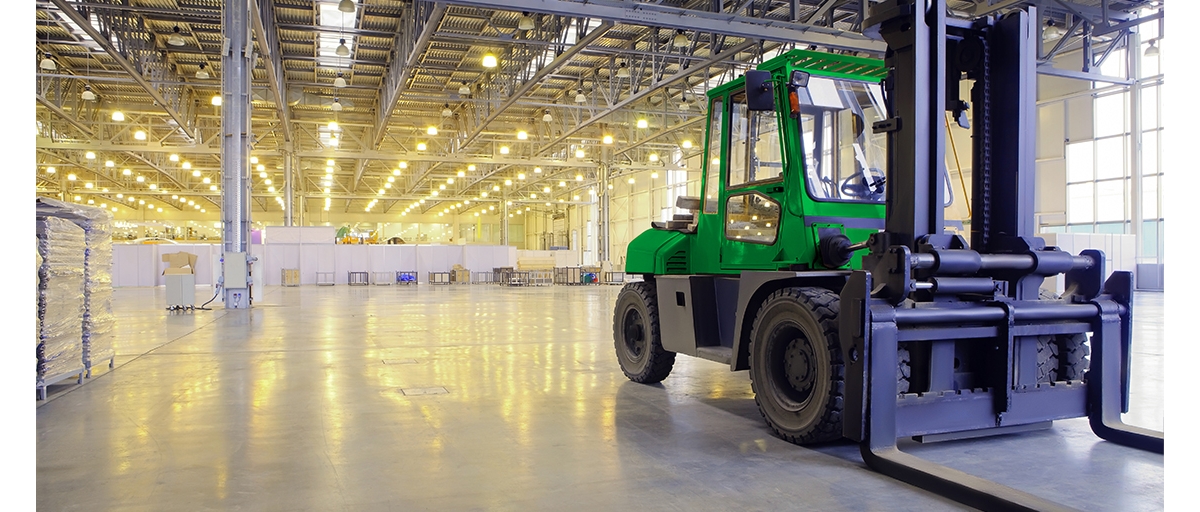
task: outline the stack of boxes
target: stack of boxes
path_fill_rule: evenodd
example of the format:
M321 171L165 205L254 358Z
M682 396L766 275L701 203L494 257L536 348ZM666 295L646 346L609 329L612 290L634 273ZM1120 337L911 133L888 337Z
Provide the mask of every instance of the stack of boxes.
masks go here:
M45 397L45 387L66 377L78 374L81 379L84 370L83 357L84 270L85 240L83 229L62 218L38 216L36 221L37 247L42 260L38 270L38 286L37 309L39 328L37 344L37 374L38 386Z

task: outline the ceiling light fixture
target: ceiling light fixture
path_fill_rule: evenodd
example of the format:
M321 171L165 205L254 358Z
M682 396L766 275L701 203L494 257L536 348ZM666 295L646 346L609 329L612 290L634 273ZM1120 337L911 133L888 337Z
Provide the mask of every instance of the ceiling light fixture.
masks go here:
M184 46L186 44L184 40L181 35L181 28L176 24L173 28L173 33L168 37L167 44L171 46L180 47Z
M684 140L681 146L685 149L691 149L693 146L692 142L689 140Z
M626 63L622 61L618 70L616 76L623 79L630 78L630 72Z
M579 88L575 97L575 102L581 104L586 102L587 100L586 96L583 93L582 88Z
M658 155L655 153L651 153L648 158L650 162L657 162L659 159Z
M520 130L517 134L517 139L522 140L526 140L528 139L528 135L526 131L524 130Z
M56 62L52 59L50 53L46 53L41 61L39 65L40 69L46 71L53 71L57 70L57 66Z
M46 173L51 174L57 173L56 172L56 168L52 166L46 168Z
M543 122L549 123L553 121L553 118L549 110L550 109L545 109L544 114L542 118Z
M182 168L186 170L186 169L190 169L192 168L192 164L189 162L186 161L182 163Z
M605 144L613 144L614 139L612 135L607 134L603 136L602 141Z
M582 174L577 174L575 178L576 181L583 181L584 178Z
M1158 57L1160 54L1160 49L1156 45L1157 40L1152 40L1149 45L1146 49L1144 53L1144 57Z
M95 153L92 151L87 151L85 154L85 158L88 159L95 159L96 157Z
M453 112L449 107L448 103L445 103L442 112L442 116L445 117L451 117L453 114Z
M583 149L577 149L575 153L576 158L577 158L581 159L585 157L585 153Z
M343 57L347 57L350 55L350 51L346 43L345 39L340 39L339 44L335 51L336 55Z
M195 78L200 79L206 79L210 78L209 73L205 70L206 66L206 63L202 62L199 64L199 68L195 74Z
M91 89L90 85L85 84L83 92L81 94L81 99L85 101L95 101L97 97L95 93Z
M672 45L676 48L685 48L688 46L689 42L688 38L683 30L679 28L674 36L672 41Z
M125 121L125 117L123 113L120 111L114 111L111 116L112 121L119 122Z
M331 110L335 112L339 112L343 110L343 106L340 102L339 98L335 97L331 106Z
M642 129L648 128L648 120L644 119L638 119L636 123L637 128Z
M460 96L466 96L470 94L470 89L466 81L462 81L458 92Z
M498 63L498 60L496 56L490 53L488 53L483 57L482 62L483 67L491 69L497 67Z
M518 21L518 30L533 30L535 27L535 23L532 17L530 17L528 12L523 12L521 16Z
M340 0L338 7L338 11L345 13L354 13L356 8L354 0Z
M427 129L427 134L432 136L436 136L438 134L438 130L437 127L430 125Z
M457 172L457 176L460 177L465 177L466 174L465 171L460 170L458 171Z
M419 142L416 147L418 151L424 151L428 148L427 147L426 143L422 142Z
M501 146L500 149L500 153L503 154L509 154L509 150L508 146Z
M347 82L344 77L342 72L339 71L333 83L336 88L344 88L347 86Z

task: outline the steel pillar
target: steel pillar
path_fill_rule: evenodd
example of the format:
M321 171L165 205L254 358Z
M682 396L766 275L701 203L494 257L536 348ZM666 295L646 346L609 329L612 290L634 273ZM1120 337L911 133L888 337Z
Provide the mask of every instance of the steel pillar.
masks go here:
M251 140L251 78L253 46L250 39L249 0L229 0L224 12L223 27L226 38L222 60L222 93L223 97L222 122L222 198L224 303L227 309L245 309L250 307L250 295L249 264L243 264L249 257L250 203L249 156Z
M610 261L610 201L611 195L609 190L609 186L611 182L607 165L602 163L598 169L599 173L600 183L598 189L598 194L599 210L597 222L597 246L597 263Z
M1142 226L1143 222L1142 211L1142 178L1144 171L1142 164L1143 151L1142 98L1141 61L1140 34L1132 30L1127 37L1128 77L1133 83L1130 87L1129 108L1131 136L1130 147L1130 213L1131 225L1129 233L1135 235L1135 255L1140 258L1142 251Z
M508 207L507 194L505 194L505 198L500 203L500 245L509 245L509 232Z
M294 212L294 192L293 161L292 152L285 150L283 154L284 170L285 179L284 186L284 226L293 226Z

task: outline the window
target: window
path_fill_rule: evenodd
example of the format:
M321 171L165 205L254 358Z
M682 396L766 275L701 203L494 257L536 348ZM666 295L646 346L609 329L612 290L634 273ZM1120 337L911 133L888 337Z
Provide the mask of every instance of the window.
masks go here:
M805 154L805 170L809 193L814 199L882 202L885 198L886 134L874 134L867 128L886 117L886 110L879 85L863 82L811 77L807 88L800 91L801 113L799 120Z
M746 93L740 92L734 98L735 115L733 117L734 125L731 129L736 129L735 138L731 139L731 152L734 156L730 160L728 184L730 188L745 184L772 180L781 178L783 169L782 150L776 111L748 111L745 105Z
M724 105L723 98L715 98L710 107L711 117L705 162L706 170L703 213L707 214L718 213L720 184L720 164L722 124Z
M775 243L780 217L780 204L768 197L758 193L745 193L732 196L728 199L726 209L726 217L725 230L727 239L744 242L771 245Z

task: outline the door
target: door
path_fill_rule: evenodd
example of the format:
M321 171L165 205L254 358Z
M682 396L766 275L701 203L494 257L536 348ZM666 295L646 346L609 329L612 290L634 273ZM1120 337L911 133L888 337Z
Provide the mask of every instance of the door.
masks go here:
M778 111L750 111L746 104L746 94L742 91L730 96L730 122L728 132L728 157L723 166L726 190L723 196L723 227L721 265L723 269L770 270L777 268L776 260L780 253L779 235L782 218L782 205L785 199L783 154Z

